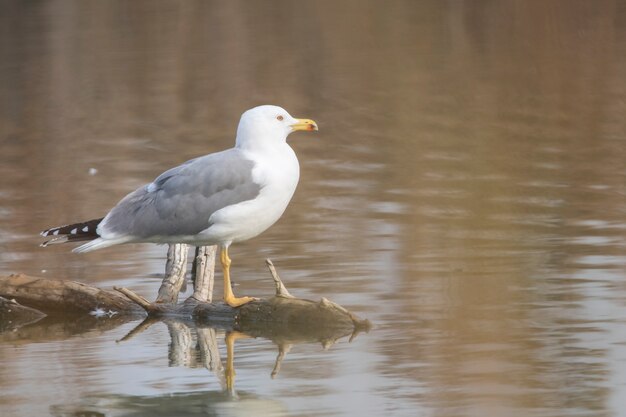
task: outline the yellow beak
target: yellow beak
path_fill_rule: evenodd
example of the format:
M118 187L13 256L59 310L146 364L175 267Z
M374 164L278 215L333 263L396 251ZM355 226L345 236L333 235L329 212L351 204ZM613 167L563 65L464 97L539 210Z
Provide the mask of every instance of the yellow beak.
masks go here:
M293 131L303 130L304 131L317 131L318 127L315 121L308 119L296 119L297 123L292 124L291 127Z

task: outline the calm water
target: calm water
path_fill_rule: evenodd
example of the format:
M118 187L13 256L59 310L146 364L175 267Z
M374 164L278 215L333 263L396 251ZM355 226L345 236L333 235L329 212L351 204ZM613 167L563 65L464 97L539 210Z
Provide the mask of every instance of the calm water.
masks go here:
M372 321L376 328L348 343L345 337L325 351L319 343L294 343L275 379L270 378L279 346L266 339L240 339L235 346L236 399L224 393L220 369L208 370L194 346L210 332L225 359L223 331L159 322L128 341L116 343L138 324L91 318L53 319L0 336L0 415L5 416L152 416L156 415L279 416L613 416L626 415L626 3L619 1L449 1L184 2L168 1L4 1L0 13L0 273L22 272L33 275L76 280L106 287L123 284L153 299L163 270L164 246L134 245L78 256L62 246L39 249L38 231L46 227L101 216L127 192L189 158L232 146L238 116L246 109L265 102L282 105L296 116L316 119L320 134L297 134L289 138L301 161L301 185L282 220L260 237L232 248L233 272L240 294L265 295L273 290L262 260L272 258L291 291L304 298L328 297ZM186 339L193 352L177 353L171 337Z

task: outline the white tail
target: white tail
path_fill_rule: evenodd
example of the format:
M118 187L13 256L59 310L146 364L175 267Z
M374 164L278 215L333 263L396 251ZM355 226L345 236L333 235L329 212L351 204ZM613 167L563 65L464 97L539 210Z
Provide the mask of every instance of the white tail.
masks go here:
M88 252L104 248L111 246L128 242L132 240L132 238L124 237L126 238L108 239L98 238L84 244L73 249L72 252L81 253Z

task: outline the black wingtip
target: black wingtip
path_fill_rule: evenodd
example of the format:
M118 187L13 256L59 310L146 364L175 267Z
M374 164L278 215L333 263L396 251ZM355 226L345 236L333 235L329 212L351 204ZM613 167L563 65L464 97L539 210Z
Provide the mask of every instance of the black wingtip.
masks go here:
M81 241L92 240L98 238L97 229L98 225L104 218L98 218L100 219L95 219L84 222L71 224L52 228L40 232L40 235L44 237L53 237L52 239L40 244L41 247L45 247L52 244L63 243L70 241Z

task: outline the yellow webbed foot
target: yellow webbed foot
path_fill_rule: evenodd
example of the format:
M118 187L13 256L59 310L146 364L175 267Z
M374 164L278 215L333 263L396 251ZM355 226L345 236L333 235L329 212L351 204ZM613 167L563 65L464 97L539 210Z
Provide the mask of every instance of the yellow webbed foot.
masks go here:
M243 297L238 297L233 296L229 297L225 297L224 300L228 305L234 308L237 307L241 306L248 303L252 301L258 300L258 298L245 296Z
M224 298L224 302L230 306L234 308L235 307L239 307L252 301L258 300L258 298L252 297L237 297L234 296L230 297Z

